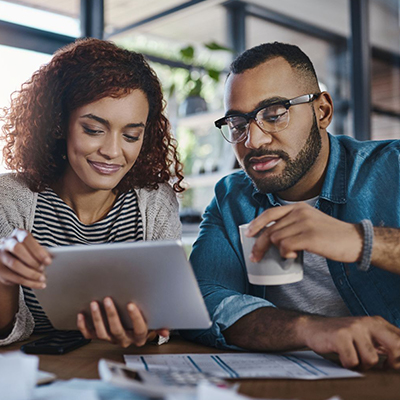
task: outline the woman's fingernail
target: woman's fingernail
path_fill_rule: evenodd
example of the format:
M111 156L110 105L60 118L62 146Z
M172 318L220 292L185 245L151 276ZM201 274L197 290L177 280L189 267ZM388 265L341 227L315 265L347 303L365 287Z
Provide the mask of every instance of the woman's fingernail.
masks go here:
M42 289L46 288L47 284L46 286L46 283L42 283L41 286Z
M131 303L129 303L127 307L128 307L129 311L134 311L135 310L135 306Z
M98 310L98 306L96 302L92 302L91 304L91 308L93 311L97 311Z
M52 260L52 258L48 256L46 256L44 260L44 263L48 265L49 264L51 264Z
M110 298L105 298L104 300L104 304L108 307L111 307L112 306L112 302Z
M46 277L43 275L41 275L39 279L39 281L44 282L46 281Z

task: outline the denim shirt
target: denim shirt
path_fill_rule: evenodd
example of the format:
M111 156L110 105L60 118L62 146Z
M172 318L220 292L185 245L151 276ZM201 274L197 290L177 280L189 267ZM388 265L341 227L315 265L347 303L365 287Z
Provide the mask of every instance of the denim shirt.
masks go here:
M190 259L213 324L210 329L202 331L181 331L183 337L221 348L236 348L227 344L222 332L243 316L261 307L275 306L265 299L268 287L249 284L248 280L239 235L238 226L249 222L268 208L279 206L272 194L261 194L254 186L252 182L242 170L225 177L216 184L214 198L205 211L198 238L194 245ZM400 141L357 141L347 136L335 136L329 135L330 153L325 180L316 207L323 212L337 219L351 223L358 223L364 219L368 219L376 226L400 228ZM334 284L353 316L379 315L400 328L400 276L375 267L372 264L367 272L359 271L355 263L349 264L328 260L327 262Z

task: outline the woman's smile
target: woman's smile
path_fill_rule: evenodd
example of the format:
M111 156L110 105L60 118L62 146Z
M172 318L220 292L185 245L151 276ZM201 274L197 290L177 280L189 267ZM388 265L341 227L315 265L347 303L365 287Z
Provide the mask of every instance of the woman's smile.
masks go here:
M89 165L97 172L101 174L110 175L115 173L119 171L122 167L123 166L119 164L115 164L100 162L88 160Z

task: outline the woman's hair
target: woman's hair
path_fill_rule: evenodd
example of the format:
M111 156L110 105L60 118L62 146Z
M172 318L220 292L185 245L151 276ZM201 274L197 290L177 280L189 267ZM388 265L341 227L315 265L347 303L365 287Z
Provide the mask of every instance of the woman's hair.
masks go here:
M3 159L7 168L14 170L29 186L33 191L42 191L60 178L64 172L67 164L66 155L66 138L70 114L73 110L106 97L118 98L128 94L133 90L140 89L146 95L149 105L149 111L142 148L135 164L118 185L116 189L122 192L135 188L158 189L158 184L174 180L173 188L177 192L183 191L182 180L182 165L179 160L176 147L176 142L171 133L170 125L164 114L165 105L159 80L142 55L134 52L122 49L110 42L90 38L78 40L57 51L51 61L34 73L31 79L23 84L20 90L13 93L10 108L4 108L2 119L4 123L0 139L4 140Z

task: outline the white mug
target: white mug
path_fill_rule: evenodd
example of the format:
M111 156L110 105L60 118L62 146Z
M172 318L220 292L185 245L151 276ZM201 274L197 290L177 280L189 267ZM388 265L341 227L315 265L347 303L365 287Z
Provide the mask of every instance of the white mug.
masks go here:
M297 282L303 279L303 252L299 252L297 259L286 259L281 256L277 247L271 244L270 247L259 262L255 263L249 259L253 246L257 237L249 237L245 236L245 232L249 224L239 225L240 236L249 282L256 285L276 285L287 284Z

